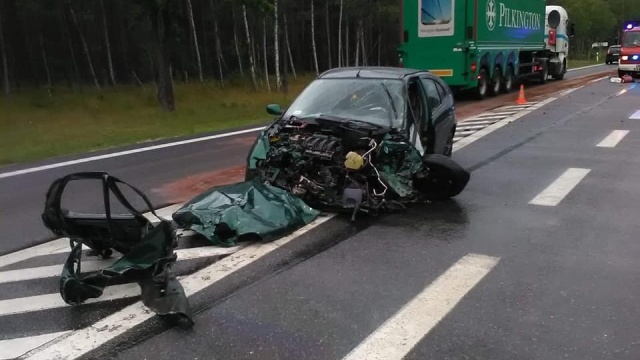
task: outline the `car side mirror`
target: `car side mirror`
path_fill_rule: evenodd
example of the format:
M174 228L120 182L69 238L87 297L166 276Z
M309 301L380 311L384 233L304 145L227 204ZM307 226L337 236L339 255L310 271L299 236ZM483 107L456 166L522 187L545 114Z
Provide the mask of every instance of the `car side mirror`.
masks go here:
M282 114L282 110L280 105L278 104L268 104L266 108L267 113L268 113L271 115L280 115Z

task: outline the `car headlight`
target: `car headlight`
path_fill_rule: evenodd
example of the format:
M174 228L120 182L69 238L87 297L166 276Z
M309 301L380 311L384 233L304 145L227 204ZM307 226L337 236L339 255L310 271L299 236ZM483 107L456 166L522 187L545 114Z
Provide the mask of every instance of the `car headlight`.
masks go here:
M628 56L624 55L626 56L622 56L622 60L626 60L624 61L628 60Z

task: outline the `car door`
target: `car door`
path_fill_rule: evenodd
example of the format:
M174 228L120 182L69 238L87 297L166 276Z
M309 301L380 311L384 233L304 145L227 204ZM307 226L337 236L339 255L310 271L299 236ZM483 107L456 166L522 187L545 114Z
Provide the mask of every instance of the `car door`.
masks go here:
M427 98L428 109L427 124L423 128L423 137L427 138L428 148L435 153L439 154L443 154L452 130L450 123L451 112L450 114L450 107L445 106L448 100L446 96L442 99L441 94L444 89L438 90L438 86L442 87L435 79L428 75L421 75L420 80Z

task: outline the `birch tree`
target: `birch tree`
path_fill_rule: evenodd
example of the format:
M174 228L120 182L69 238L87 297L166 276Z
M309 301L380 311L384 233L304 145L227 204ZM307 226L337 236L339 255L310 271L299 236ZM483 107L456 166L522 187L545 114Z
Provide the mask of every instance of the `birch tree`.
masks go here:
M3 16L2 9L0 6L0 49L2 57L3 79L3 86L6 97L10 95L10 86L9 79L8 66L6 50L6 44L4 36L2 16Z
M339 11L338 32L338 67L342 66L342 29L343 7L343 1L345 0L340 0L339 6L340 10Z
M326 0L325 3L325 12L326 30L327 46L328 68L332 68L332 65L331 32L330 24L330 20L329 3L332 0Z
M274 0L274 59L275 65L276 85L276 89L280 92L282 83L281 84L280 69L280 65L279 42L279 30L278 11L279 13L278 6L278 0Z
M316 75L320 74L319 73L319 70L317 52L315 36L315 26L314 5L314 0L310 0L310 5L311 27L312 47L313 57ZM295 76L295 69L294 71L294 78Z
M233 28L233 32L234 40L235 50L237 57L239 70L241 77L244 77L242 62L242 60L239 49L239 44L237 32L236 21L235 11L235 7L232 7Z
M202 64L199 45L195 23L193 13L192 4L191 0L186 0L188 17L194 44L197 64L199 76L199 80L202 84L204 81Z
M257 84L256 73L253 54L253 47L251 41L249 26L247 16L246 6L244 3L242 6L242 14L245 27L246 35L246 44L247 46L249 59L253 90L257 90Z
M287 22L287 18L286 13L283 15L284 27L285 39L285 43L287 50L288 57L291 68L294 78L297 78L297 76L294 63L290 45L289 38L289 30Z
M83 33L79 25L75 12L73 8L70 0L67 1L68 8L70 12L73 23L78 33L85 55L90 71L92 77L95 85L98 90L100 90L100 86L98 81L91 56Z
M215 13L216 10L214 6L213 0L210 0L210 6L212 11L212 15L214 30L214 38L216 55L218 66L219 77L221 85L224 89L224 78L222 64L223 60L223 56L221 47L219 31L217 17Z
M109 39L109 34L106 13L103 0L100 0L100 5L102 13L102 19L105 41L105 46L107 53L107 61L110 80L112 85L116 86L116 81L112 58L111 47Z
M264 67L264 71L266 83L267 88L270 93L271 89L269 77L268 65L267 46L267 33L266 18L263 18L263 49Z

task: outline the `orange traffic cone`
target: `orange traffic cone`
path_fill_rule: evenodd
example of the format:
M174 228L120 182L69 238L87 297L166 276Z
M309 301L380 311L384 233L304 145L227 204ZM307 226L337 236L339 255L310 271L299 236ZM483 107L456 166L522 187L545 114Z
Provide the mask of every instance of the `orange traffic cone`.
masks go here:
M523 83L522 85L521 83L519 95L517 102L517 104L521 105L527 103L527 101L525 97L525 92Z

